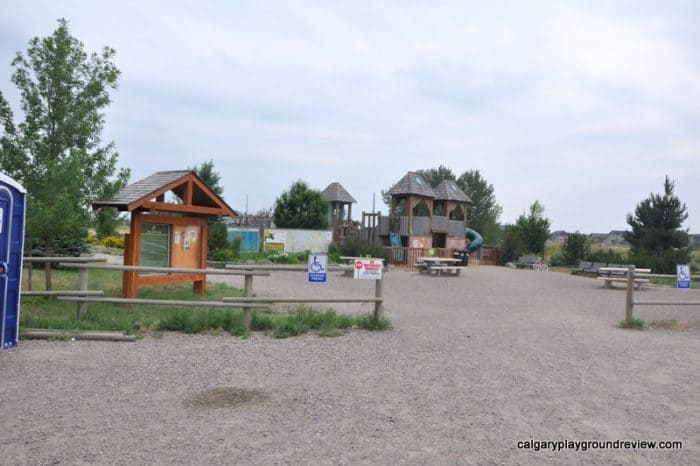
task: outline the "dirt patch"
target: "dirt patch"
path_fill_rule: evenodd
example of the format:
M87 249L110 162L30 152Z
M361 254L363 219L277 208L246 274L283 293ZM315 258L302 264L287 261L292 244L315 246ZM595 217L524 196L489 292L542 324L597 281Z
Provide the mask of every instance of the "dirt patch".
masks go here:
M252 405L264 403L269 400L269 396L257 389L246 389L231 387L221 387L208 390L200 393L194 396L184 404L188 407L206 409L233 408L244 405Z

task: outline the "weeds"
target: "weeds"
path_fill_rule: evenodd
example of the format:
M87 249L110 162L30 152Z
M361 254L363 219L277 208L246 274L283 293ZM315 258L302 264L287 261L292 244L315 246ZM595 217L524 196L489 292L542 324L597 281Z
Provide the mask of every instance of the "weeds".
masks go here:
M642 330L644 329L645 323L642 319L636 318L634 318L629 322L625 320L620 321L619 326L621 328L629 329Z

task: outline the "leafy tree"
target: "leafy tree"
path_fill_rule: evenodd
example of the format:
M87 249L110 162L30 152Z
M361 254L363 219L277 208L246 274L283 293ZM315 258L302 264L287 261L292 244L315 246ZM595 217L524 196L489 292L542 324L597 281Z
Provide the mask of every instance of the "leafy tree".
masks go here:
M432 187L436 187L439 183L445 180L456 180L456 177L452 170L442 165L438 166L440 167L421 170L418 170L417 173L423 177Z
M467 220L469 227L479 232L484 237L484 242L494 244L498 242L499 236L499 219L502 212L502 207L496 203L493 185L489 183L483 178L478 170L470 170L465 172L456 180L456 184L471 198L473 203L468 209Z
M567 265L573 265L584 259L589 255L591 247L590 239L586 235L577 231L567 235L562 245L562 249L563 263Z
M524 249L521 236L520 236L519 231L516 225L504 225L503 238L500 247L500 261L503 263L515 261L523 253Z
M189 169L195 172L207 185L211 189L219 196L223 196L224 187L221 184L221 176L218 172L214 170L214 164L213 160L206 161L200 165L196 165Z
M688 263L690 259L688 244L689 244L688 232L680 228L688 216L686 207L674 193L675 183L666 175L663 194L652 194L636 206L634 214L627 214L627 222L632 230L625 233L625 239L631 244L630 255L630 260L639 266L649 267L660 273L675 273L675 265Z
M517 234L522 242L524 252L535 254L543 254L546 241L550 235L550 223L548 219L544 217L544 206L536 201L529 207L529 213L520 215L516 222L516 228Z
M18 52L11 64L15 69L11 79L20 92L23 121L16 125L12 110L4 95L0 92L0 123L4 131L0 141L0 168L22 181L28 192L27 215L27 229L28 243L42 246L46 255L54 253L59 245L82 240L86 237L90 202L114 190L116 184L126 182L129 175L128 169L115 172L118 155L112 142L102 145L101 135L105 120L104 110L110 103L109 91L116 88L119 72L113 61L116 51L106 46L100 53L85 54L82 42L70 35L67 20L60 18L58 28L48 37L31 39L26 55ZM50 265L47 264L47 286L50 279Z
M283 192L281 196L276 200L273 217L274 224L281 228L320 229L325 229L329 226L327 217L329 205L318 190L311 189L306 182L299 180L294 183L288 191Z
M221 184L221 176L214 168L214 161L211 159L199 165L196 165L187 169L194 171L214 193L221 197L225 188ZM220 250L228 248L227 229L221 218L216 217L210 219L208 223L208 251Z

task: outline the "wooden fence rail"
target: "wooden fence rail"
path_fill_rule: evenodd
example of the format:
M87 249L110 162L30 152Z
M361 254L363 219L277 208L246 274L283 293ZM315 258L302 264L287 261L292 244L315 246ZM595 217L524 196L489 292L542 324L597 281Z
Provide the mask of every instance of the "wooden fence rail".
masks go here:
M85 280L81 280L81 290L70 295L63 294L56 298L61 301L77 302L79 307L78 319L82 320L85 316L87 303L142 304L185 306L238 307L243 308L243 323L249 330L252 322L251 308L269 307L271 303L374 303L374 317L379 319L383 310L383 300L382 295L383 279L375 280L375 296L371 298L296 298L292 297L272 298L265 298L253 297L253 276L269 276L271 271L280 272L306 272L308 268L302 265L267 265L247 264L243 265L229 264L223 269L208 268L204 269L178 268L98 264L70 262L61 262L65 267L78 268L80 272L85 274ZM244 276L244 297L227 297L220 301L195 301L106 297L89 296L96 292L87 291L87 273L89 269L191 274ZM352 270L352 266L341 266L327 266L327 271L343 271Z
M634 300L634 282L635 278L670 278L675 279L677 275L667 274L641 273L635 273L635 265L629 265L627 272L627 288L625 310L625 321L627 325L631 325L634 318L634 306L652 306L656 305L671 306L700 306L700 301L694 301L648 300ZM690 275L689 280L700 280L700 276L696 276Z

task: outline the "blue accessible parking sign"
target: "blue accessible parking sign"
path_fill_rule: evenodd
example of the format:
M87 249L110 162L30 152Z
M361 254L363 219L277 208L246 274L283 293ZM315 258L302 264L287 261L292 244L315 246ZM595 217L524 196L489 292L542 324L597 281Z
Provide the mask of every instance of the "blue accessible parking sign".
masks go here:
M677 265L677 288L690 288L690 269L689 265Z
M328 258L326 253L311 253L308 258L308 283L325 283L327 280L327 268Z

